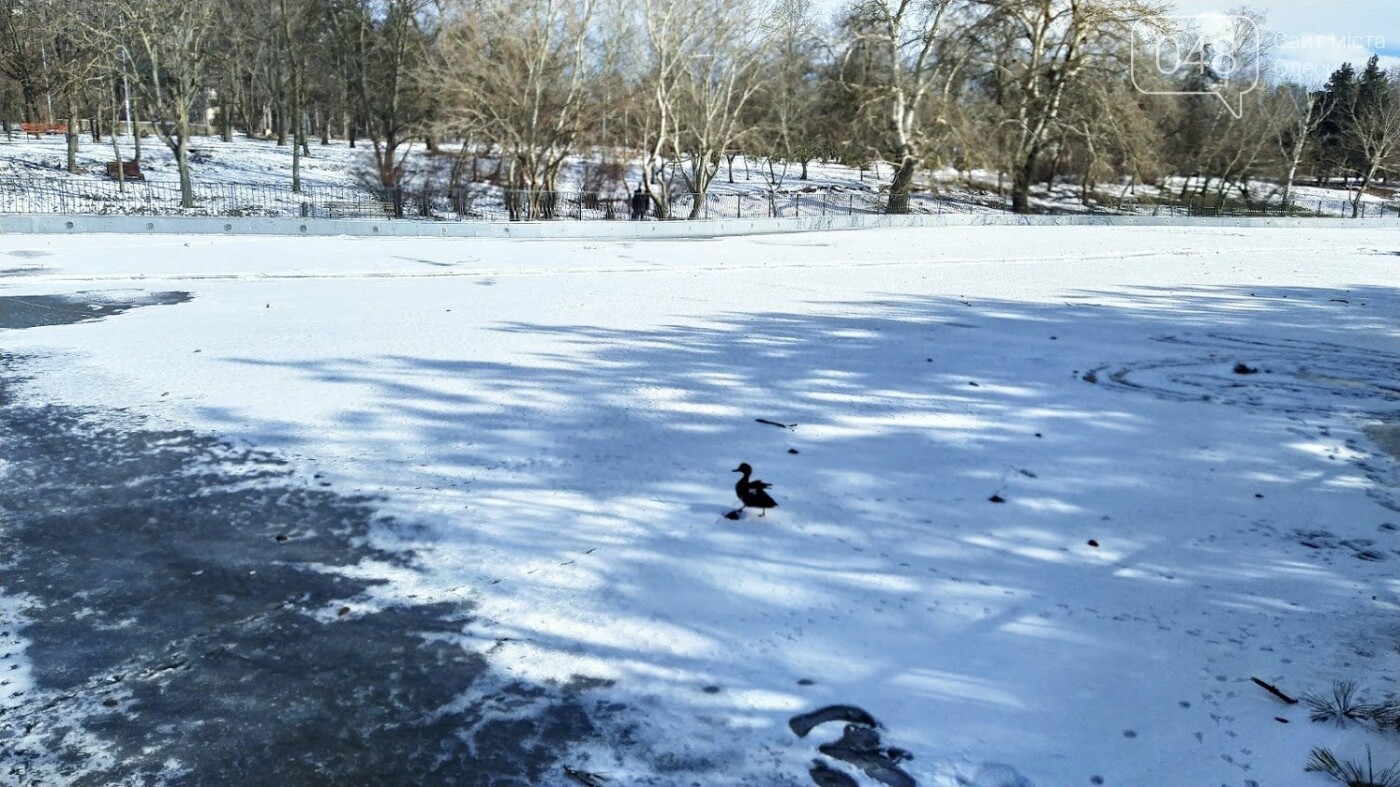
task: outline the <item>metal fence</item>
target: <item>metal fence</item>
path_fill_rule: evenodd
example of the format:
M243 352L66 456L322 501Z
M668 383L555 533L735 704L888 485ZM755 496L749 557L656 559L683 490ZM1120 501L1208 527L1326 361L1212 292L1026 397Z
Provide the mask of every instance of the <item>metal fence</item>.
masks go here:
M507 191L479 184L455 189L375 188L309 184L294 192L288 184L195 184L192 207L181 207L181 190L176 183L89 178L0 178L0 214L129 215L175 214L179 215L389 219L402 218L460 221L628 220L631 216L631 195L557 191ZM771 218L889 214L954 214L1011 212L1010 203L1000 195L958 196L917 193L892 199L886 192L829 190L822 191L677 194L664 201L649 200L646 220L691 219ZM1316 216L1351 217L1348 203L1242 204L1197 199L1178 202L1125 201L1073 210L1060 205L1038 211L1043 213L1164 216ZM1400 216L1400 204L1362 204L1364 217Z

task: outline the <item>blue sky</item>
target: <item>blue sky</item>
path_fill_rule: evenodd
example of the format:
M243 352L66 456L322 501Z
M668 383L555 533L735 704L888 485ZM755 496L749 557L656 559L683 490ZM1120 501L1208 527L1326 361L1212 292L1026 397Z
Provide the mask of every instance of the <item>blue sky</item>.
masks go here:
M1280 44L1273 54L1276 73L1306 84L1321 84L1338 64L1347 60L1359 67L1374 53L1382 56L1383 65L1393 68L1400 67L1400 2L1392 0L1256 0L1245 4L1266 14L1269 26L1279 37ZM1226 14L1241 3L1218 0L1176 0L1178 14Z

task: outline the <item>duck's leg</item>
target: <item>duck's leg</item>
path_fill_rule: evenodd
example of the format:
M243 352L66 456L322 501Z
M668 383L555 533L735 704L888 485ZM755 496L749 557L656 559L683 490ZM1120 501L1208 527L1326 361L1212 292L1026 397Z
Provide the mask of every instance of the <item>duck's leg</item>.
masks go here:
M759 516L760 518L764 517L765 513L766 513L766 509L760 509L760 513Z

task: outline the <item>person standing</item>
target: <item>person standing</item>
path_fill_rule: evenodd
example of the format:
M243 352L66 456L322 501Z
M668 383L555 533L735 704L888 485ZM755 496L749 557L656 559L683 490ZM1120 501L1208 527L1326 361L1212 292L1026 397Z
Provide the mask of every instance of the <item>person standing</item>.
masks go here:
M631 220L642 220L646 218L650 204L650 197L644 189L642 184L639 183L631 198Z

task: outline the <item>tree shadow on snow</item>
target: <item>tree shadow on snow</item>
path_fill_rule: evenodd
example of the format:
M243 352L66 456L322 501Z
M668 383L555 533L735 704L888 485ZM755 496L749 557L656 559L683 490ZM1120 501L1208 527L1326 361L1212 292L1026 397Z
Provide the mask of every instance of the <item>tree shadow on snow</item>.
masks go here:
M495 629L541 650L647 667L695 700L686 711L780 730L788 714L826 701L863 702L848 693L863 684L918 705L917 714L968 728L1056 728L1059 709L1034 694L1040 681L1073 681L1123 659L1122 645L1107 639L1116 624L1142 638L1218 637L1300 616L1356 596L1339 578L1364 581L1381 593L1380 575L1340 542L1374 532L1380 521L1335 523L1334 549L1320 551L1290 530L1309 513L1357 503L1354 463L1327 456L1327 430L1349 419L1394 418L1400 406L1393 384L1396 290L1359 286L1346 289L1208 288L1077 293L1058 303L901 297L813 307L818 313L726 314L705 323L634 330L514 322L484 327L553 347L502 363L474 360L469 335L448 359L395 355L282 362L235 358L250 367L289 367L310 379L369 391L338 416L345 452L378 459L410 454L384 488L420 488L442 513L423 513L420 530L390 528L406 547L484 556L456 563L464 581L526 600L576 592L582 626L541 617L492 621ZM730 469L742 460L771 482L782 506L763 520L723 521L719 515L733 506ZM357 591L322 576L276 583L228 618L268 613L301 592L319 603ZM357 514L338 555L315 552L310 562L346 566L361 559L370 517ZM293 445L303 438L297 423L238 421L237 432L271 444ZM1357 444L1373 501L1394 508L1394 492L1381 483L1394 467ZM895 743L916 751L945 751L940 721ZM257 566L292 564L268 535L284 523L259 531ZM481 665L471 658L457 683L438 681L429 707L462 690ZM1201 597L1219 616L1204 626L1181 609ZM334 679L365 680L381 656L371 655ZM461 650L418 643L433 663L463 658ZM743 699L747 690L780 692L785 701L761 706ZM424 607L410 614L450 620L464 612ZM190 650L217 662L218 636ZM170 558L171 582L191 583L186 566ZM1081 588L1095 588L1106 608L1083 604ZM987 660L990 651L1017 653L1020 661ZM758 684L775 673L793 678L783 686ZM1388 540L1380 554L1389 564L1400 558ZM99 574L72 585L112 584ZM852 642L853 627L874 639ZM405 628L435 630L425 619Z
M439 517L424 544L488 545L498 560L551 565L536 581L566 574L607 594L615 615L664 616L655 640L606 635L581 639L564 628L499 621L514 636L544 650L679 666L690 690L721 680L758 690L724 669L803 677L800 654L830 653L872 680L922 687L912 695L937 702L940 716L1053 715L987 669L943 650L929 655L930 675L912 679L903 663L872 648L810 635L798 646L738 647L743 665L717 663L715 657L757 625L802 630L804 618L887 619L890 630L926 627L929 611L963 622L944 638L986 637L1029 654L1070 644L1086 667L1122 654L1103 639L1105 620L1165 631L1192 630L1172 601L1204 594L1226 628L1254 630L1232 616L1265 613L1275 620L1308 613L1295 597L1338 598L1341 576L1383 587L1342 541L1376 537L1377 520L1339 524L1322 551L1294 526L1355 497L1355 466L1316 448L1339 419L1393 418L1400 408L1394 384L1396 289L1357 286L1343 289L1205 287L1074 293L1058 304L905 297L818 306L819 314L727 314L700 327L680 324L640 330L515 322L486 329L550 340L551 351L523 355L511 363L477 362L467 342L454 359L390 356L315 360L289 364L312 378L366 387L371 393L340 417L355 428L354 453L391 456L405 442L427 455L403 480L492 513ZM718 516L732 506L730 469L742 460L775 484L781 506L769 519L724 523ZM1063 590L1089 583L1125 600L1117 611L1062 604ZM1358 461L1374 482L1385 479L1388 459L1370 455ZM295 441L296 425L269 423L257 427L274 440ZM777 725L782 714L753 711L737 701L726 709ZM1394 491L1373 483L1372 501L1394 509ZM1372 552L1389 561L1400 559L1393 537ZM643 598L669 581L675 603ZM478 581L514 575L485 565ZM666 637L694 638L693 657ZM792 430L756 423L757 417L795 426Z

